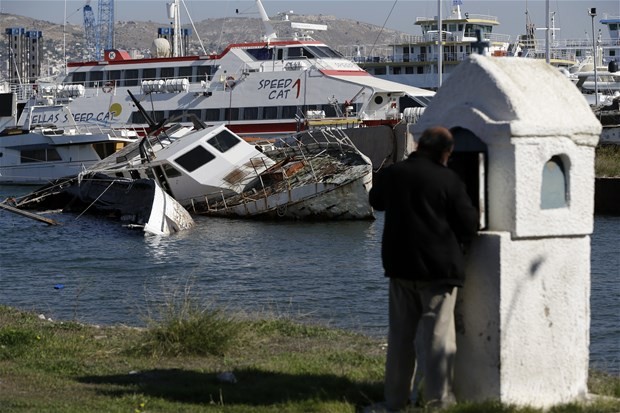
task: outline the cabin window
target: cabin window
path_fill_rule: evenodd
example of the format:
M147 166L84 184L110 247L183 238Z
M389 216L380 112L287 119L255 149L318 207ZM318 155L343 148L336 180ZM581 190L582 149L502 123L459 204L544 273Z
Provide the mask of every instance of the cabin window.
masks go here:
M161 78L174 78L174 68L172 67L163 67L160 69L161 73Z
M252 49L246 49L247 53L254 57L257 61L271 60L273 56L273 48L263 47L264 48Z
M20 153L20 158L21 163L30 163L39 162L54 161L58 161L62 160L56 149L52 148L42 148L44 149L22 150Z
M165 115L164 111L155 111L150 113L151 118L156 122L158 122L162 121L166 118Z
M198 66L196 72L196 77L195 82L199 82L203 80L209 80L210 78L212 66Z
M336 117L337 115L335 107L332 105L323 105L322 109L325 114L326 117Z
M182 175L180 171L171 165L167 163L163 163L163 170L167 178L173 178L178 177Z
M287 49L288 51L288 59L295 59L303 57L303 48L299 47L292 47Z
M214 155L202 146L197 146L197 147L178 157L174 160L176 163L189 172L192 172L214 159L215 157Z
M240 139L227 130L222 130L221 132L206 141L206 142L215 148L222 153L226 152L240 142Z
M128 69L130 70L125 70L125 78L124 76L125 82L125 86L137 86L138 84L138 70L136 69Z
M206 112L205 121L220 121L221 117L220 116L220 109L206 109Z
M191 122L193 117L195 117L200 120L203 120L202 110L198 109L192 109L194 110L189 110L185 113L188 114L184 117L184 121L187 122ZM189 116L192 115L194 116Z
M375 68L375 75L386 75L386 68L384 67L379 67Z
M146 122L146 120L142 113L138 111L133 111L130 118L130 122L134 124L145 124Z
M107 142L105 143L97 143L93 144L93 148L97 153L100 159L103 159L115 153L123 144L119 144L112 142Z
M155 79L156 77L156 69L154 68L147 68L142 70L142 79L145 80Z
M293 119L297 113L297 106L283 106L282 109L282 119Z
M243 111L243 119L246 120L254 120L258 119L258 107L245 107Z
M541 209L550 209L567 207L568 202L568 193L567 178L564 163L560 156L554 156L545 163L542 174L541 199Z
M86 73L84 72L77 72L73 74L73 77L71 81L73 83L79 83L83 85L85 83L86 79Z
M121 71L119 70L113 70L115 71L111 71L107 72L108 76L107 75L107 80L116 81L117 85L118 84L121 78Z
M224 119L225 121L229 121L238 120L239 118L239 108L225 108L224 111Z
M271 106L269 107L264 107L263 112L263 118L266 119L276 119L278 118L277 107Z
M191 81L192 81L192 77L193 67L189 66L190 67L180 67L179 70L179 77L182 78L186 78Z
M283 60L283 49L277 49L277 60Z
M102 85L104 71L96 71L94 72L90 72L89 75L89 82L87 83L87 87L92 87L96 85Z
M167 119L173 121L171 120L178 121L182 121L183 118L185 114L185 112L181 110L172 110L170 111L169 111Z
M412 67L406 67L405 69L405 73L408 74L413 74L414 72L414 68Z

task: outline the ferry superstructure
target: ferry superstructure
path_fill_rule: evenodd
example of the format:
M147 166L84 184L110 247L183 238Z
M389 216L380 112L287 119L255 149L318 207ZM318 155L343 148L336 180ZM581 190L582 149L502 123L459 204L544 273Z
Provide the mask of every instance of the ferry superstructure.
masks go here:
M536 37L536 29L532 23L527 23L525 33L512 41L509 35L493 32L500 23L496 16L475 14L461 11L459 2L453 2L450 15L442 20L442 78L447 78L458 64L481 46L485 46L485 53L495 56L507 56L546 59L546 39ZM402 35L395 43L383 48L375 48L371 51L352 49L345 52L350 59L356 62L374 76L416 87L435 90L439 85L438 66L439 57L438 26L438 17L416 17L415 25L420 26L423 35ZM583 70L583 64L589 62L593 64L593 42L591 38L564 40L556 38L555 18L553 14L550 18L551 37L549 63L572 72ZM620 17L606 16L598 21L608 27L608 37L604 38L600 31L595 41L597 49L597 65L606 67L614 60L620 64Z
M209 125L224 124L238 134L264 137L296 132L308 127L308 121L329 118L345 119L358 126L393 125L400 121L404 109L410 107L425 107L434 92L374 77L326 44L308 37L307 30L326 30L320 25L291 23L292 29L298 32L291 38L279 38L273 30L261 2L256 0L266 30L263 38L256 42L232 44L220 53L189 56L178 56L163 39L158 39L158 54L153 58L135 59L124 50L106 50L102 61L78 62L69 63L67 76L59 83L39 84L25 106L50 104L50 111L38 110L39 119L26 119L29 110L24 110L14 121L19 124L45 124L63 127L63 119L52 109L53 105L64 104L68 106L78 124L94 124L107 127L134 127L147 124L126 91L136 95L155 119L160 120L180 114L194 115Z

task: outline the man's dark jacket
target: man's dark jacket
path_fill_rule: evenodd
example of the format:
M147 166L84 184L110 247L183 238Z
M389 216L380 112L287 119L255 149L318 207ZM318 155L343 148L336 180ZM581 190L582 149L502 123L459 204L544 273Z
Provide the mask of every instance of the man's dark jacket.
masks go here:
M381 170L375 176L369 197L370 203L376 210L385 211L385 217L382 248L382 258L386 276L391 277L462 286L464 279L464 259L462 247L468 244L476 234L479 226L478 212L472 203L466 191L465 185L454 171L418 153L413 153L408 159Z

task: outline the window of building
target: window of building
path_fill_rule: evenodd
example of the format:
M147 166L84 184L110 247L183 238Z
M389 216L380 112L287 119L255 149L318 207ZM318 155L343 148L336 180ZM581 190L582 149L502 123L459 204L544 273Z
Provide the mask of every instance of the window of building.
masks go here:
M559 156L554 156L545 163L542 174L541 199L541 209L550 209L567 207L568 202L568 192L567 179L565 167L561 157Z

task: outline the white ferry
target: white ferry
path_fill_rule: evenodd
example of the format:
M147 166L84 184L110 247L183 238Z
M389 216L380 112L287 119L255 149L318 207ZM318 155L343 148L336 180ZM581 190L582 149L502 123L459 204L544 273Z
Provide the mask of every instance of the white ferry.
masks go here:
M400 121L405 108L426 106L434 92L374 77L329 46L310 37L308 31L325 30L326 26L289 22L296 35L292 38L279 38L273 28L260 0L255 0L266 30L265 36L256 42L232 44L219 54L181 56L183 36L156 39L157 51L155 57L139 59L122 50L105 50L104 60L68 63L68 74L60 83L39 84L25 106L50 104L49 112L38 110L38 119L27 119L29 111L25 110L16 117L19 124L51 124L63 128L63 120L54 110L52 104L66 104L74 115L74 121L80 124L94 124L107 127L133 127L146 125L146 121L133 104L127 91L138 97L154 119L161 120L182 114L194 115L209 125L225 124L229 129L243 136L269 137L296 132L310 127L310 123L334 119L345 120L357 126L394 125ZM178 14L179 0L171 4L171 18ZM172 33L182 33L177 18Z

